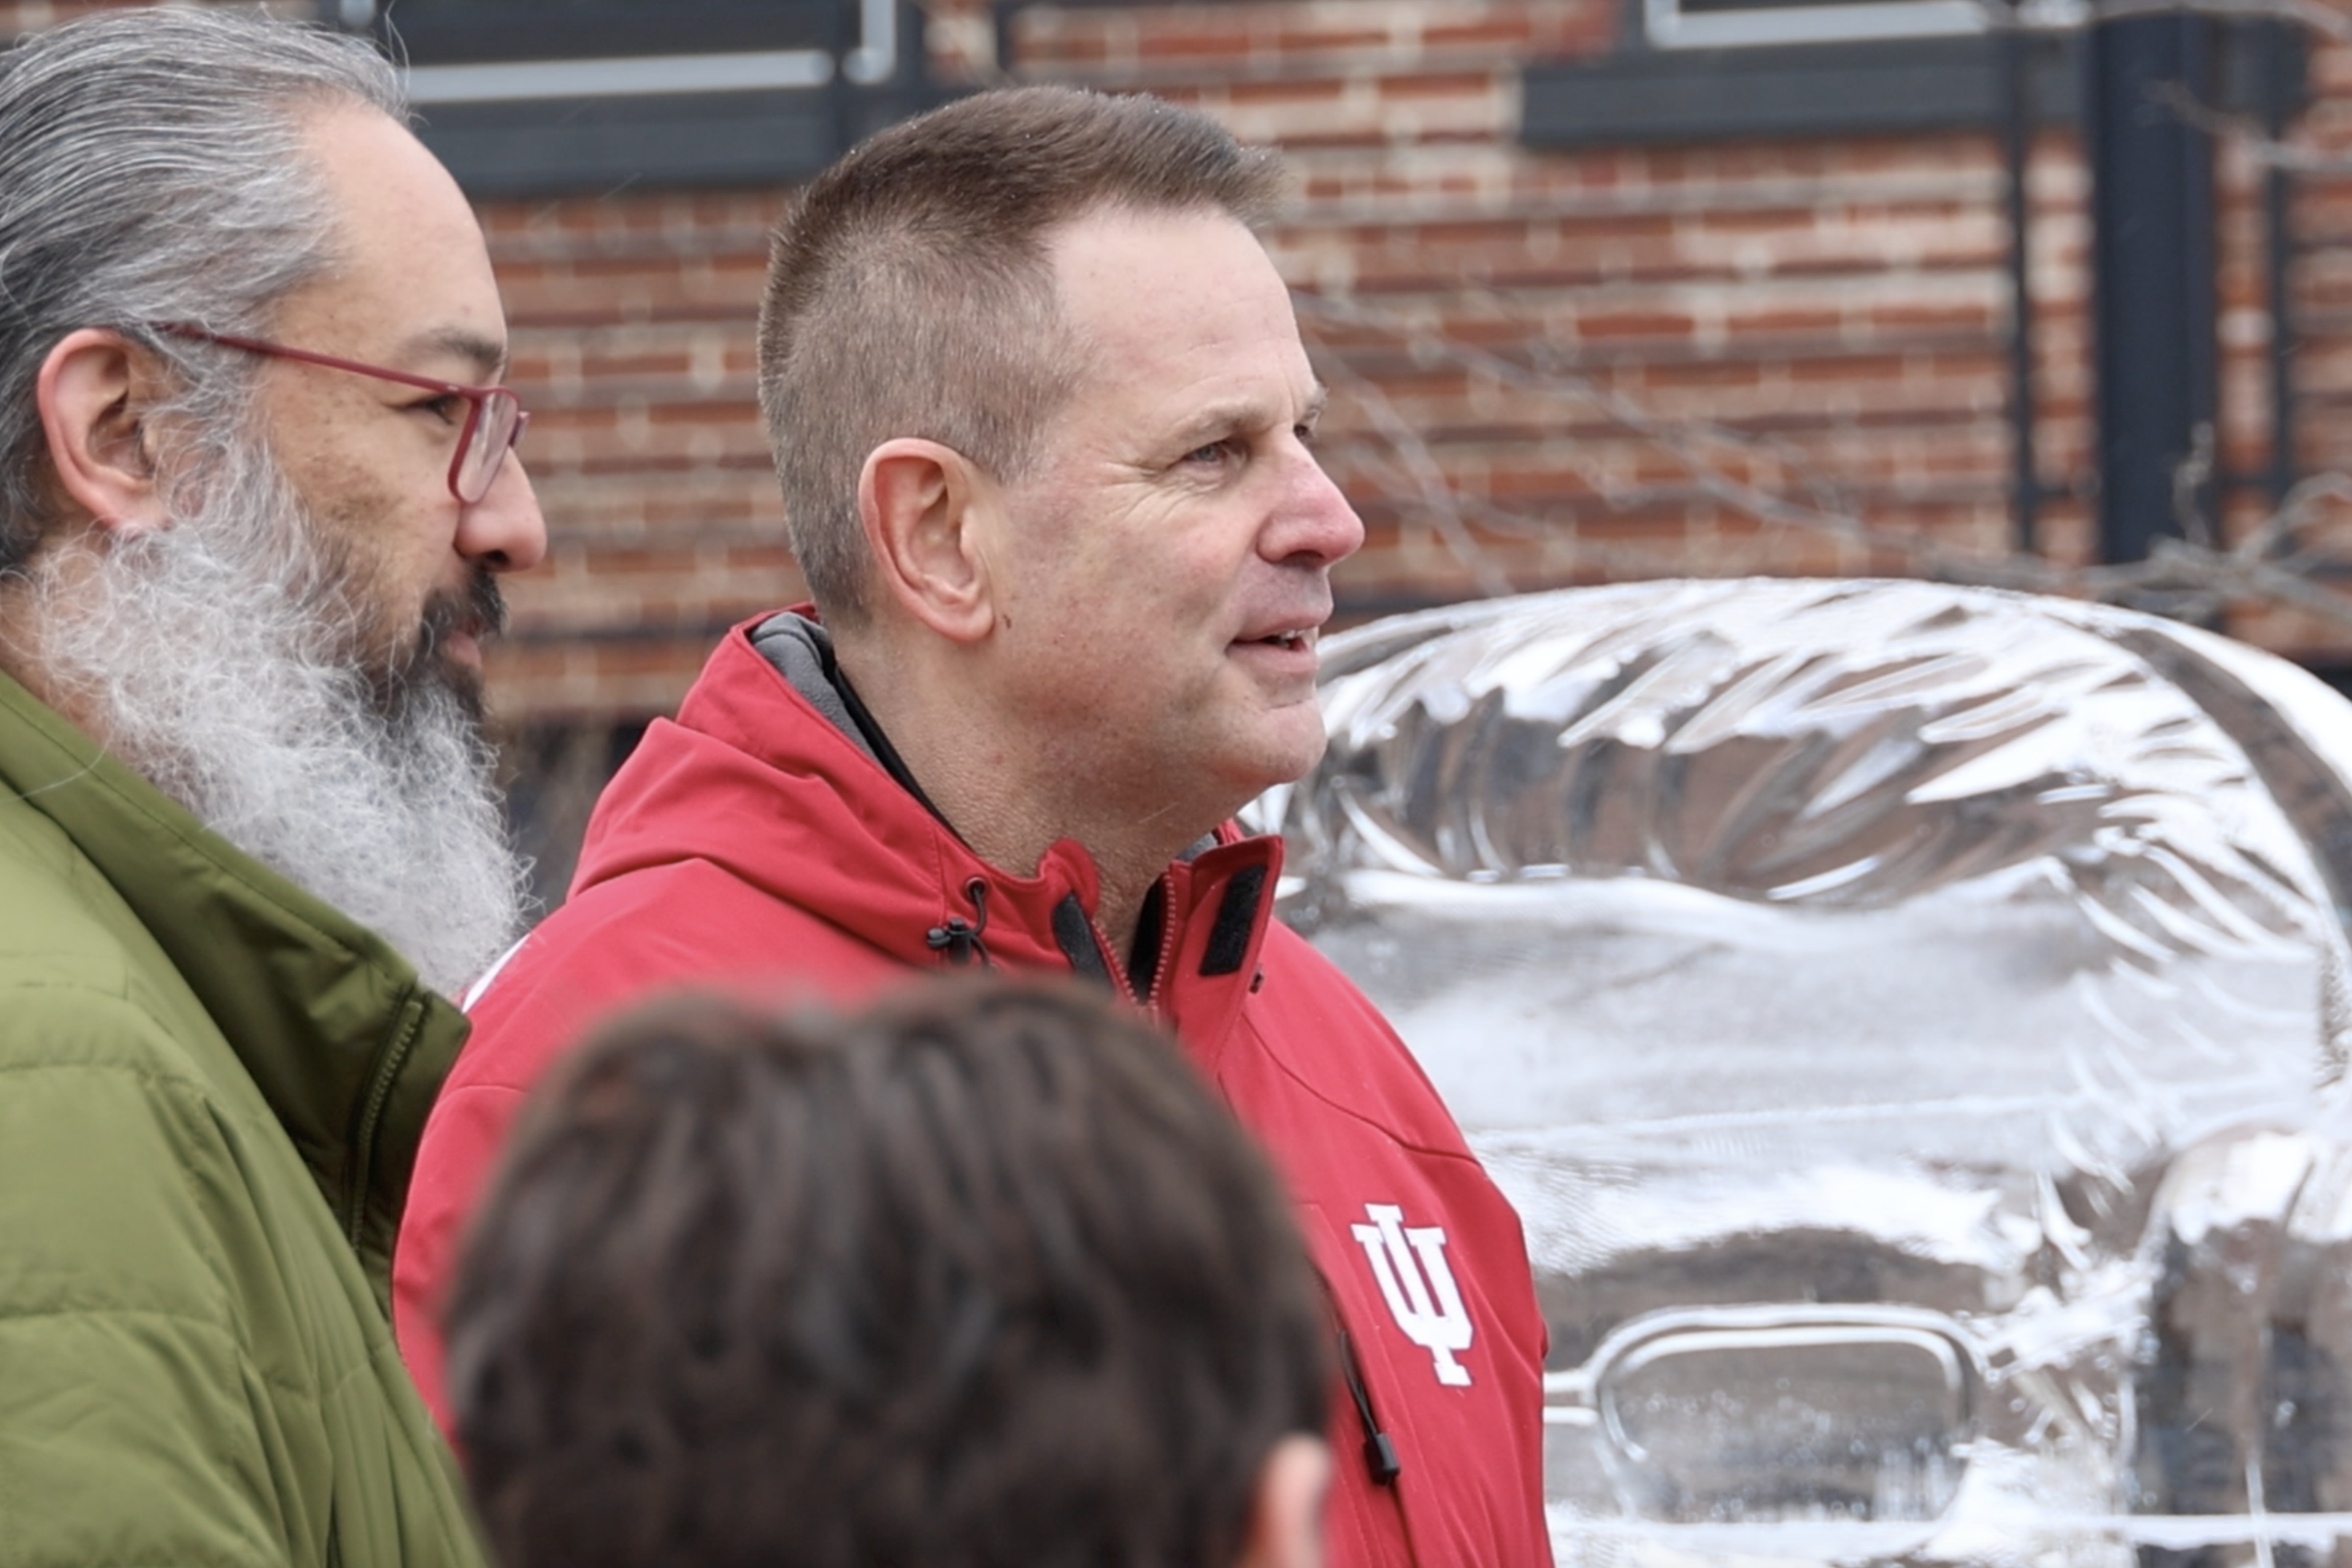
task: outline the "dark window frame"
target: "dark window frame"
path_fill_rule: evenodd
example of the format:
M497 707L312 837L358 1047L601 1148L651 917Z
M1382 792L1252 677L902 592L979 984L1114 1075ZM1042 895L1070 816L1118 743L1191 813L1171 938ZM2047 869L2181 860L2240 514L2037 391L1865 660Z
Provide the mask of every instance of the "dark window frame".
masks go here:
M1748 140L1999 131L2007 109L2001 36L1980 33L1957 36L1780 45L1655 49L1637 45L1599 58L1531 64L1523 69L1522 144L1538 152ZM2027 103L2040 124L2068 124L2077 119L2081 96L2080 34L2038 33L2026 37ZM2221 26L2214 108L2224 113L2256 113L2266 105L2261 32L2278 24L2250 21ZM2289 93L2297 109L2308 97L2300 34L2294 36Z
M798 184L831 163L864 135L940 100L926 67L922 15L913 0L462 0L462 4L394 4L387 16L349 16L343 0L319 0L327 19L373 32L406 63L419 136L476 199L540 197L645 190Z
M379 7L371 27L381 37L398 39L398 51L414 64L534 62L792 49L842 50L857 29L859 0L665 0L656 6L643 0L397 0Z

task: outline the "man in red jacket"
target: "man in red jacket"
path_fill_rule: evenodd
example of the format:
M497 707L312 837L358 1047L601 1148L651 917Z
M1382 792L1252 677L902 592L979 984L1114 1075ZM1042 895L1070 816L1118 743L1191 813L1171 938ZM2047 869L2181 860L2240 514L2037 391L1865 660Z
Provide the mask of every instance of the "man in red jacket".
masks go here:
M1361 525L1308 449L1322 403L1283 283L1250 228L1273 204L1279 170L1202 117L1151 100L1034 88L975 96L877 134L814 181L776 238L760 339L761 390L798 553L816 603L736 627L670 723L656 724L598 804L568 902L477 989L474 1037L428 1126L395 1268L397 1328L428 1399L443 1410L435 1314L462 1227L522 1091L597 1013L682 980L850 1002L919 971L974 963L1087 975L1159 1017L1276 1160L1333 1300L1346 1388L1331 1428L1342 1456L1328 1528L1335 1563L1524 1566L1549 1562L1540 1484L1542 1331L1517 1223L1402 1045L1356 989L1269 915L1281 847L1228 822L1241 803L1309 769L1323 750L1315 639L1331 607L1329 570L1361 543Z

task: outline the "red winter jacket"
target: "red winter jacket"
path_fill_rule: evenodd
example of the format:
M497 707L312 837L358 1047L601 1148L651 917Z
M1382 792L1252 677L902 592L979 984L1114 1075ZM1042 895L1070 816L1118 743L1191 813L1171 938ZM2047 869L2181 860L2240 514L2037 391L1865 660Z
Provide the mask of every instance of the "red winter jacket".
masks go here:
M1078 844L1055 844L1034 877L1017 879L982 860L761 653L777 629L810 647L810 630L782 616L731 630L671 722L656 722L597 804L570 897L477 992L471 1037L426 1126L395 1258L395 1323L401 1347L435 1415L447 1426L436 1313L465 1223L524 1091L589 1023L615 1005L677 983L719 983L772 995L852 1003L920 970L971 957L968 927L1001 968L1087 973L1129 991L1092 920L1097 873ZM1538 1568L1551 1561L1541 1500L1540 1365L1545 1342L1518 1223L1403 1046L1352 984L1269 913L1281 843L1227 827L1213 846L1166 871L1160 960L1150 1005L1271 1152L1295 1195L1314 1258L1331 1284L1374 1416L1402 1467L1391 1482L1373 1480L1361 1415L1343 1394L1331 1429L1339 1471L1328 1522L1333 1567Z

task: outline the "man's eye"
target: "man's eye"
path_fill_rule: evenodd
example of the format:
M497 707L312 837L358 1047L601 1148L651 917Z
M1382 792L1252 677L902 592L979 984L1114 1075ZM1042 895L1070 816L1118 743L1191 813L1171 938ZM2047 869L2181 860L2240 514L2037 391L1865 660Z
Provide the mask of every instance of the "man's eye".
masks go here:
M433 414L446 423L455 425L462 422L466 413L467 399L452 394L424 400L411 406Z
M1232 456L1234 444L1228 440L1212 443L1196 448L1187 454L1183 459L1185 463L1222 464Z

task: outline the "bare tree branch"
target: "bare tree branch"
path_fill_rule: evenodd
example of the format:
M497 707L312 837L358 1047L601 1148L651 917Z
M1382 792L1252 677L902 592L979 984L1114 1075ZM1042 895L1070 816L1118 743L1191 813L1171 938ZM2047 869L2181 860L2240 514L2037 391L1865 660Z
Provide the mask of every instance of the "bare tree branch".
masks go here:
M1384 391L1338 357L1332 359L1339 378L1396 451L1430 520L1451 552L1486 596L1503 596L1515 591L1511 580L1475 542L1463 520L1457 499L1428 447L1409 422L1401 417Z
M2149 97L2194 129L2240 149L2258 165L2306 175L2352 174L2352 152L2329 151L2269 135L2253 117L2227 113L2211 108L2177 84L2168 82L2153 91Z
M2210 441L2183 461L2174 481L2175 505L2191 539L2160 541L2148 560L2115 565L2067 566L2028 554L1962 551L1923 532L1876 528L1847 504L1793 497L1734 473L1723 458L1766 454L1785 472L1803 472L1780 438L1754 436L1716 421L1667 417L1533 349L1530 364L1450 336L1421 321L1356 300L1301 292L1295 300L1308 326L1338 324L1395 341L1420 364L1448 363L1531 395L1589 408L1671 456L1688 481L1686 492L1770 528L1811 531L1906 564L1917 575L1937 580L2101 600L2143 600L2158 594L2199 611L2228 605L2273 604L2352 630L2352 597L2316 580L2318 574L2352 566L2352 558L2309 551L2284 559L2279 552L2306 537L2321 502L2352 505L2352 476L2332 472L2307 479L2235 546L2225 550L2195 500L2213 468ZM1349 363L1346 351L1325 340L1320 355L1366 413L1390 458L1359 456L1357 465L1386 495L1418 508L1486 595L1509 591L1508 574L1485 555L1475 531L1519 537L1569 534L1575 557L1631 575L1687 570L1687 558L1574 539L1575 517L1507 508L1456 487L1428 444L1381 390ZM1649 498L1649 489L1612 484L1597 464L1572 464L1603 504L1624 509ZM1808 480L1816 498L1834 495L1832 487Z

